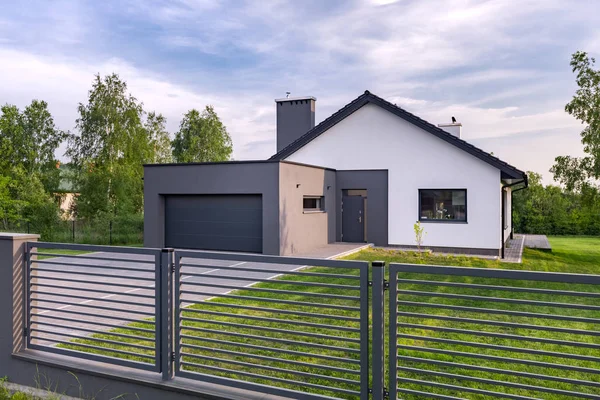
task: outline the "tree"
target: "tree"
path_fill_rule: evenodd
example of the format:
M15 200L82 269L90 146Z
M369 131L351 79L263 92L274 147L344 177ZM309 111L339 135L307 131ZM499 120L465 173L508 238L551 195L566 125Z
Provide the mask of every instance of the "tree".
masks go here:
M25 204L23 201L15 199L12 192L12 189L15 185L15 181L8 176L4 176L0 175L0 221L4 230L9 229L9 224L20 220L21 210Z
M86 217L91 217L104 213L115 214L140 212L143 205L143 163L154 161L158 140L164 148L164 118L153 113L145 125L143 105L127 91L127 85L116 73L103 78L96 74L89 96L87 104L80 103L78 108L79 114L76 124L79 136L71 135L67 153L71 158L79 173L78 183L80 194L78 201L78 211ZM148 127L152 128L152 134L147 131Z
M150 112L147 117L145 124L145 128L150 140L153 155L151 160L148 162L155 163L167 163L172 162L173 158L171 148L171 143L168 132L166 130L166 118L161 115L154 112Z
M22 117L19 110L16 106L6 104L0 108L1 115L0 118L0 149L2 156L0 159L0 171L5 174L12 166L19 163L19 161L22 145L24 133L23 130Z
M554 179L562 184L570 191L580 191L585 185L593 185L593 181L600 179L600 70L594 70L595 59L589 57L586 52L578 51L572 55L570 64L573 72L577 74L576 81L579 88L573 98L565 107L565 111L581 121L586 126L581 133L582 142L586 156L581 158L566 156L556 157L555 164L550 171L554 174Z
M56 150L67 137L67 133L57 129L52 116L45 101L33 100L31 104L26 107L22 113L13 105L6 105L1 108L2 114L0 118L0 149L3 155L1 168L3 172L14 167L22 167L27 174L37 174L48 192L57 189L59 177L56 166L57 162L55 155Z
M577 192L564 189L555 185L543 186L541 174L528 172L529 185L527 190L521 190L513 194L513 226L516 232L523 233L561 235L570 234L575 235L579 234L594 235L600 234L600 189L590 185L585 185Z
M179 131L177 132L172 144L173 150L173 155L176 161L181 163L192 162L202 162L225 161L229 160L232 152L232 141L225 127L215 112L213 107L208 105L202 113L199 112L195 109L188 111L181 122Z

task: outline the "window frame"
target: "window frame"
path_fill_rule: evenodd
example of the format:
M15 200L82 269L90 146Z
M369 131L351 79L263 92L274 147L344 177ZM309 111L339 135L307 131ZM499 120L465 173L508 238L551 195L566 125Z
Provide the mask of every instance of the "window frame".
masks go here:
M302 199L303 203L302 205L303 207L303 213L322 213L326 212L325 207L325 196L319 195L304 195ZM304 201L308 199L313 199L317 200L317 208L305 208L304 205Z
M418 191L418 221L424 223L461 224L468 224L468 193L467 188L429 188L423 189L419 188ZM421 199L422 193L427 191L463 191L465 195L465 216L464 220L437 219L422 219L422 204Z

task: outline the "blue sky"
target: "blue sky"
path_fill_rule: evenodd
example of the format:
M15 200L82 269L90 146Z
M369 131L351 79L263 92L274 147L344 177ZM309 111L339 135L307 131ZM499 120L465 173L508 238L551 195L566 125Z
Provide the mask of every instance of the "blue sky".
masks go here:
M555 156L563 154L581 155L580 124L563 111L575 90L574 79L569 66L570 54L581 49L600 59L600 4L596 1L508 1L430 0L296 1L188 0L20 1L0 0L0 103L12 103L22 107L36 97L48 101L60 129L74 130L77 103L85 101L94 73L118 73L128 82L131 92L150 109L165 114L171 134L175 132L184 111L213 103L233 138L235 159L261 159L275 153L275 98L283 97L288 90L295 96L312 95L317 97L317 121L323 120L367 89L434 123L448 122L453 114L463 125L463 138L522 169L538 171L550 182L549 168Z

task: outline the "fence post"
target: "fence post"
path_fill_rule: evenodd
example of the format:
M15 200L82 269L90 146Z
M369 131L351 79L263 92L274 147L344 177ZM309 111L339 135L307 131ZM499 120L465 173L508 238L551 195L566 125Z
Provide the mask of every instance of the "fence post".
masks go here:
M72 240L74 244L75 242L75 221L73 218L72 223Z
M26 316L27 310L26 306L27 280L27 242L37 242L40 235L19 233L0 233L0 305L0 320L3 321L0 325L0 356L0 376L14 376L15 371L11 369L11 355L25 349L27 336Z
M386 288L385 273L385 262L381 261L373 261L372 264L372 361L372 368L373 400L383 400L387 393L384 386L385 368L384 337L385 327L384 304L384 292Z
M160 327L160 334L156 339L160 344L160 364L163 380L169 380L173 378L174 371L173 366L173 319L172 298L173 294L171 281L174 262L174 249L170 248L162 248L160 256L160 278L156 285L159 285L160 301L159 319Z
M389 361L388 363L389 367L388 371L389 377L389 389L390 397L395 399L398 393L397 390L398 385L397 378L397 370L398 360L397 355L398 351L397 328L398 296L398 271L394 265L390 265L389 272L389 312L389 351L388 355Z

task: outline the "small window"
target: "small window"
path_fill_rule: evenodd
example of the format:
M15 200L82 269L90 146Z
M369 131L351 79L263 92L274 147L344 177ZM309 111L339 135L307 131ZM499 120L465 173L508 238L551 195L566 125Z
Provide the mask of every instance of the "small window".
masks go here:
M419 192L419 220L427 222L467 222L467 196L466 189L421 189Z
M303 199L303 207L304 211L323 211L324 209L324 198L321 196L305 196Z

